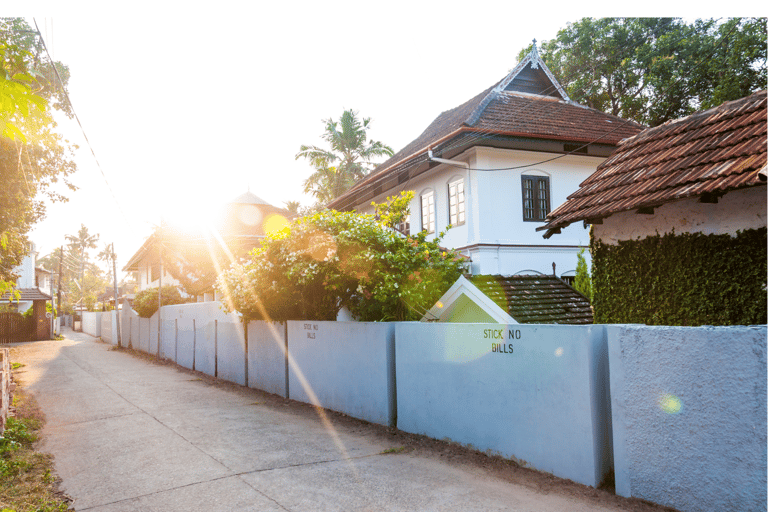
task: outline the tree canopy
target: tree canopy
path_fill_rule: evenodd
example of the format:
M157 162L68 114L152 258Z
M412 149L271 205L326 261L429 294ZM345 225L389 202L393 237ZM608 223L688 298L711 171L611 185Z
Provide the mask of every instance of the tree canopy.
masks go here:
M584 18L559 31L556 38L542 43L540 55L574 101L611 114L652 126L746 96L766 86L766 20L762 18L735 18L724 20L696 20L688 24L679 18ZM531 50L530 46L519 53L520 60Z
M350 109L344 111L338 121L331 119L323 120L325 127L322 137L329 145L330 149L309 145L302 145L295 158L308 160L315 170L304 183L304 192L313 194L321 204L325 204L344 193L358 180L367 174L375 165L372 160L381 156L391 156L393 152L392 148L379 141L369 141L367 132L370 127L371 118L358 119L357 112Z
M225 308L229 311L237 310L246 318L279 321L303 319L308 320L335 320L340 309L345 306L361 321L418 320L460 276L464 263L460 256L439 246L441 236L427 242L425 232L405 237L373 216L325 210L296 220L284 230L267 236L260 248L254 250L249 261L231 266L219 279L219 289L225 298ZM397 219L400 215L384 208L378 208L389 219ZM393 202L395 209L409 201Z
M2 132L0 139L0 291L13 285L16 277L12 272L28 251L27 234L35 223L45 216L45 201L62 201L67 199L50 186L61 179L72 190L76 189L66 178L76 170L71 147L56 131L57 126L52 114L55 109L69 115L71 111L64 92L69 75L68 68L59 62L53 63L47 60L39 34L21 18L0 18L0 117Z

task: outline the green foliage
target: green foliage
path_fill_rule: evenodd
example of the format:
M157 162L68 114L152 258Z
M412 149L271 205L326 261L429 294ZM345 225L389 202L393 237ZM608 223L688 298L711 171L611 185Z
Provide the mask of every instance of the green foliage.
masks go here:
M375 209L375 217L385 226L396 229L406 218L409 214L409 205L414 196L414 191L402 191L398 196L388 197L385 203L378 204L374 202L370 203Z
M599 110L644 124L654 126L730 100L739 99L765 87L766 79L766 20L762 18L733 18L719 24L716 20L697 20L687 23L677 18L584 18L559 31L556 38L541 44L541 56L573 100ZM531 46L520 52L519 58L525 57Z
M307 159L315 170L304 183L304 192L314 195L321 204L326 204L346 191L359 179L366 175L374 165L372 159L382 156L392 156L393 149L379 141L367 141L367 131L370 127L370 118L358 119L356 111L344 110L338 122L331 119L323 120L325 128L322 138L330 145L330 150L316 146L302 145L296 159L302 158Z
M251 260L241 265L234 265L219 278L219 288L226 298L225 309L239 311L245 319L286 320L334 320L344 305L361 321L417 320L461 274L463 262L456 254L438 247L440 237L433 241L426 241L426 233L405 237L376 221L373 216L325 210L296 220L287 228L266 238L261 247L251 252Z
M146 289L138 293L135 298L133 304L133 308L141 318L150 318L158 309L158 288L155 287ZM183 304L189 302L189 300L181 296L179 289L173 286L163 286L161 295L162 299L162 305L166 305Z
M767 323L766 279L767 243L766 228L741 231L736 235L670 234L653 236L638 240L620 242L615 246L592 241L595 323L640 323L650 325L750 325Z
M577 255L577 260L576 273L574 283L574 288L585 296L592 302L592 282L588 266L584 256L585 250L583 247Z
M0 291L7 290L17 278L12 269L21 263L28 250L27 234L45 215L46 203L67 200L62 195L52 190L51 186L61 179L72 191L76 188L66 180L76 170L72 148L56 131L53 110L60 110L69 115L71 111L64 98L63 90L69 77L67 68L59 63L54 63L61 79L54 78L54 66L43 55L42 44L36 32L21 18L0 18L0 226Z

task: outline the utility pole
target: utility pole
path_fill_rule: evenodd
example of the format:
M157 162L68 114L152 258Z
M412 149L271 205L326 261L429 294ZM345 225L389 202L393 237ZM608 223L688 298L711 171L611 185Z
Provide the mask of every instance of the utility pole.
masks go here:
M50 327L51 337L55 340L55 323L56 313L57 309L55 304L54 306L53 292L54 282L53 284L54 274L52 271L51 274L50 290L51 298L51 304L52 308L51 314Z
M118 289L116 271L116 256L114 248L114 243L112 243L112 249L111 254L113 265L114 294L115 304L115 311L117 334L117 346L122 348L121 341L120 316L119 304L118 299Z
M163 265L162 258L163 240L162 242L163 221L162 216L158 233L158 243L159 265L159 277L158 300L158 332L157 341L157 356L159 359L160 352L162 327L161 326L162 321L161 319L162 315L161 311L162 305L162 295L161 297L162 289Z
M56 312L56 316L60 316L61 293L62 271L63 246L63 245L60 248L60 255L59 268L58 277L59 275L58 284L57 299L56 303L57 305Z

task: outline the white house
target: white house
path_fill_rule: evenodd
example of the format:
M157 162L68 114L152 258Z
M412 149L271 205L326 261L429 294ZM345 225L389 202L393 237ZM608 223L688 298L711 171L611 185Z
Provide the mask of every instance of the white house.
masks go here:
M36 265L38 253L34 243L30 243L30 249L28 254L23 258L22 262L18 267L14 268L14 273L19 275L15 288L20 295L18 299L10 301L10 294L6 294L1 297L0 301L10 302L18 313L23 313L33 306L35 301L46 301L51 300L50 290L51 284L51 272Z
M171 225L164 225L162 234L155 233L149 237L129 260L122 271L134 272L138 283L137 292L159 286L162 272L162 286L174 286L186 289L181 279L186 274L189 294L195 296L198 301L215 301L214 286L217 275L217 268L228 268L234 258L241 257L254 247L258 246L271 226L282 227L292 215L286 210L273 206L249 191L227 203L218 218L214 218L211 226L204 228L200 226L190 233ZM163 265L160 265L159 246L163 247Z
M418 137L328 206L338 210L372 213L371 202L381 202L406 190L414 191L410 219L400 230L436 233L451 227L441 244L470 257L472 274L513 274L528 269L550 274L555 262L559 274L575 270L579 248L589 245L589 231L583 226L571 226L556 240L545 240L536 231L544 222L553 205L559 204L589 176L623 138L636 134L642 126L575 103L568 96L541 59L535 48L502 80L458 107L444 112Z
M561 205L551 213L545 226L546 237L567 232L574 223L591 223L593 231L593 276L595 280L597 321L617 323L673 323L679 325L709 324L713 325L762 324L766 323L766 248L768 233L766 226L766 152L767 148L766 93L765 89L744 98L649 129L623 141L613 155Z
M9 305L11 309L19 313L24 313L32 309L31 313L35 320L30 332L31 339L38 340L49 339L50 333L50 321L46 315L46 302L52 300L50 293L51 273L45 269L36 267L38 253L34 244L30 243L29 253L24 257L21 264L13 270L18 276L14 291L7 292L0 297L0 304L5 303Z
M616 152L602 164L596 173L549 215L545 236L567 232L571 223L584 221L593 224L594 236L603 242L614 245L623 240L635 240L658 234L672 233L735 234L740 230L766 228L766 90L741 99L648 129L622 142Z

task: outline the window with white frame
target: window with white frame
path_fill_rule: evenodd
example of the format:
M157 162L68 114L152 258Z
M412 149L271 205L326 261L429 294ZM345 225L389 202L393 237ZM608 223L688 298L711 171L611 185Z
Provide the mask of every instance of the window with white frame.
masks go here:
M410 235L410 213L407 213L401 222L397 225L396 229L402 233L406 235Z
M465 202L464 179L460 178L448 183L449 211L449 221L451 226L463 225L465 222Z
M545 220L550 210L550 184L549 177L544 176L522 175L522 187L523 221L535 221L540 222Z
M428 190L421 194L422 229L424 231L430 234L435 232L436 223L435 214L435 202L434 191Z

